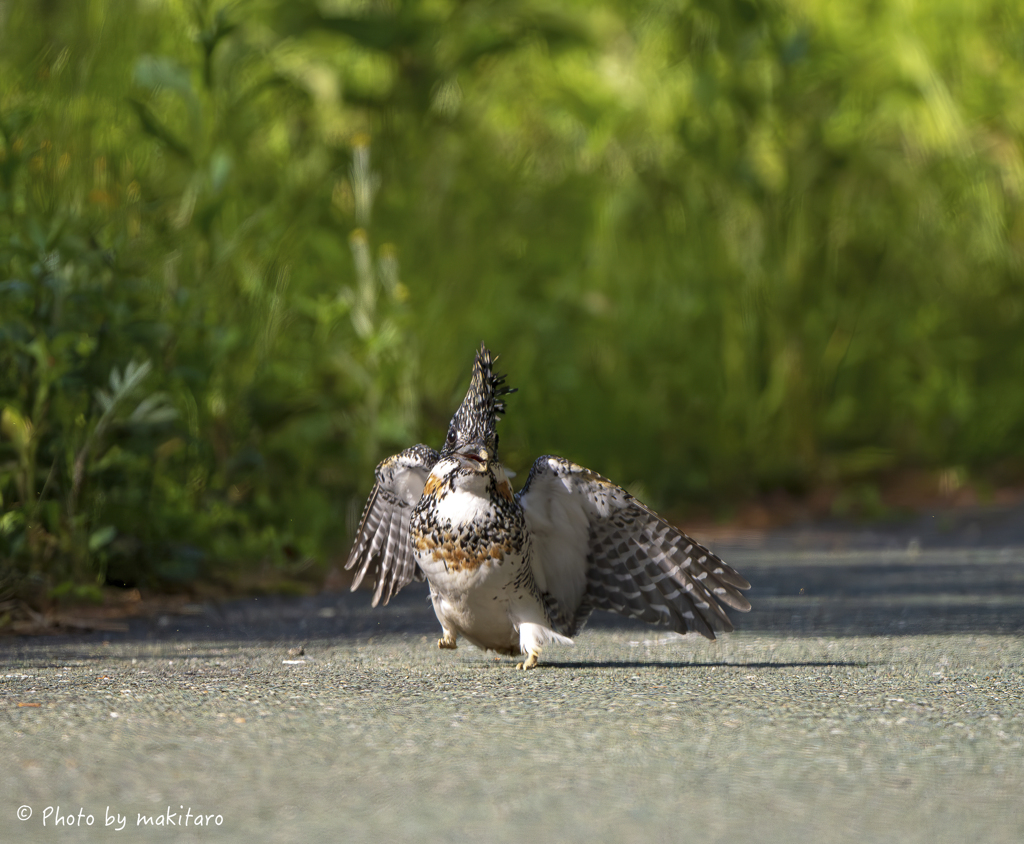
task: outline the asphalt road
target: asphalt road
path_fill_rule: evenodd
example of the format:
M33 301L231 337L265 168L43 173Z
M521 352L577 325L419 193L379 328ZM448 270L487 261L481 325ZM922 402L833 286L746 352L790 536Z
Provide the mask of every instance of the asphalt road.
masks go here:
M549 649L538 671L516 672L513 660L467 649L437 651L438 627L421 591L410 588L384 609L370 610L367 593L242 601L134 623L127 633L1 640L0 841L133 841L558 842L611 841L1024 842L1024 546L925 548L868 542L843 552L790 546L717 548L753 582L754 613L737 617L739 631L712 643L598 616L573 648Z

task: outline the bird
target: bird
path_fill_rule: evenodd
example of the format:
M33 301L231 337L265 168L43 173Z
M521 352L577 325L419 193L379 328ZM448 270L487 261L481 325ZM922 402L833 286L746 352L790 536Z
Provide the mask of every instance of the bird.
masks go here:
M459 637L481 649L524 658L516 668L535 669L543 648L550 644L571 644L594 610L610 611L683 633L694 631L709 639L735 629L722 605L745 613L751 606L742 593L751 586L737 571L607 478L567 459L549 454L536 459L520 492L513 492L509 471L499 462L497 423L506 412L506 396L515 392L493 368L495 359L483 343L475 357L469 388L450 425L441 451L420 443L380 462L344 568L355 571L350 589L355 592L371 572L376 578L371 606L385 605L409 582L426 580L442 634L436 645L442 649L456 649Z

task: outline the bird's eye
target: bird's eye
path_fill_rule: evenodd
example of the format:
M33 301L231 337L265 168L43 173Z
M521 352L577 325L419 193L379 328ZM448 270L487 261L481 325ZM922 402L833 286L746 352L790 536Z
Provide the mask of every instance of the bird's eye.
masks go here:
M456 432L454 428L450 428L447 436L446 441L447 445L450 446L454 445L456 440Z

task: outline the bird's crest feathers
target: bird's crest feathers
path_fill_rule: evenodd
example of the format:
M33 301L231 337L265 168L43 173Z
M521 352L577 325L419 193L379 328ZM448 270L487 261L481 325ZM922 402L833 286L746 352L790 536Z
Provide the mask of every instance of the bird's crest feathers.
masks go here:
M505 412L506 406L503 397L517 390L505 385L505 376L494 372L493 365L496 359L482 343L474 362L470 386L462 403L451 420L447 439L441 452L441 456L447 456L471 444L483 444L496 458L497 446L496 423Z

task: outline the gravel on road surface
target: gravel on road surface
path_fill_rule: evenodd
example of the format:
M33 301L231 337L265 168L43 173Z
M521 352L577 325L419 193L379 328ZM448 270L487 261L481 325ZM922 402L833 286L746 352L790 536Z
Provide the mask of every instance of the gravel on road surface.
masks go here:
M0 704L3 708L0 841L218 840L299 841L778 841L1021 842L1024 832L1024 549L864 549L839 553L736 548L726 557L753 582L754 613L735 616L739 631L711 642L599 616L573 647L547 649L537 671L515 671L514 660L462 647L451 653L436 650L438 627L422 591L410 587L385 608L370 610L368 593L246 600L133 622L127 633L0 640Z

